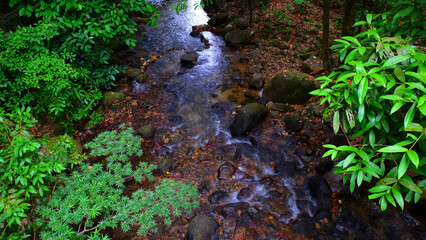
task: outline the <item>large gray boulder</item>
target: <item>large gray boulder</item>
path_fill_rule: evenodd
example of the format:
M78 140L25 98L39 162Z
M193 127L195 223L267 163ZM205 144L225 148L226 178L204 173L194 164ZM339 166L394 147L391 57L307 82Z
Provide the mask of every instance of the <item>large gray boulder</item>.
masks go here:
M198 53L195 51L191 51L186 53L185 54L180 56L180 60L181 64L187 67L191 67L196 64L196 63L198 59Z
M268 112L267 108L263 105L254 103L250 103L250 104L245 105L238 113L233 123L231 124L230 129L231 133L233 137L243 136L244 135L254 127L262 120L267 116L267 112Z
M190 222L185 239L188 240L219 240L220 234L220 229L219 225L215 220L210 217L202 215L201 215L194 217Z
M234 31L228 32L225 36L225 41L229 44L236 47L237 46L241 44L247 44L251 42L251 34L250 30L237 30L239 31Z
M263 97L266 101L270 101L282 103L295 104L300 104L306 101L313 96L308 93L318 88L317 87L315 81L309 80L309 76L306 74L298 72L291 72L293 73L278 74L269 81L265 86L263 92Z

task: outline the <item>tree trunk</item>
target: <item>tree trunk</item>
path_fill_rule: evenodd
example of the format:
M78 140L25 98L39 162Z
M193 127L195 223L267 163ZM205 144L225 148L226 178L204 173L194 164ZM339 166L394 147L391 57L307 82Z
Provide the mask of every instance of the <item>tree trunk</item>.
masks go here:
M344 13L342 27L342 32L341 36L349 36L353 35L352 25L354 24L356 13L355 15L354 6L360 2L360 0L346 0L344 4Z
M330 68L329 47L329 22L330 8L331 0L323 0L323 29L322 50L322 57L324 69L325 73L328 74L330 73Z

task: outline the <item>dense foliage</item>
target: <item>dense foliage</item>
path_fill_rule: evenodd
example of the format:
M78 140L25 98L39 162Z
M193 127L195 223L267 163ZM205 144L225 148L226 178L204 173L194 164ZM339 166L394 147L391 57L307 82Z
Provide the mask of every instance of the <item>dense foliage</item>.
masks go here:
M397 28L393 24L402 21L401 27L407 22L404 18L414 10L409 2L409 7L401 9L396 9L395 15L391 16L387 13L374 16L368 13L365 21L357 22L355 26L363 26L363 31L354 37L347 36L337 40L338 44L331 47L337 51L343 64L328 76L318 78L322 83L321 89L313 91L312 94L324 96L322 103L329 102L325 115L334 113L333 128L336 133L341 129L346 134L350 134L348 145L336 146L328 144L324 146L331 149L325 153L324 157L328 156L340 162L336 165L336 173L344 174L344 182L349 180L351 192L365 181L370 182L374 179L375 186L370 188L370 199L378 198L382 209L386 209L387 203L404 208L404 200L417 202L424 191L426 184L426 117L426 54L417 47L410 44L417 42L412 39L417 39L425 33L414 24L407 24L405 28ZM410 32L401 32L402 29ZM408 20L414 21L410 16Z
M140 148L140 139L132 134L133 128L123 129L120 133L114 132L104 132L85 146L91 148L91 156L106 156L106 167L101 164L83 165L80 171L75 171L70 176L64 175L58 179L65 184L59 187L48 201L46 205L41 207L39 211L42 217L39 221L45 230L41 235L42 239L72 239L84 237L84 233L97 230L90 235L90 239L106 239L97 232L110 226L114 228L119 225L125 231L130 230L130 225L140 224L138 234L143 235L149 231L153 232L157 231L154 216L162 217L166 226L172 222L170 216L179 216L184 212L188 213L192 208L198 206L198 202L194 201L198 195L196 189L193 185L187 185L167 179L155 187L155 191L140 189L136 191L129 197L123 195L124 183L130 179L135 179L138 183L145 179L154 180L152 173L156 166L141 162L136 170L133 170L131 164L128 160L131 155L141 156L142 152Z

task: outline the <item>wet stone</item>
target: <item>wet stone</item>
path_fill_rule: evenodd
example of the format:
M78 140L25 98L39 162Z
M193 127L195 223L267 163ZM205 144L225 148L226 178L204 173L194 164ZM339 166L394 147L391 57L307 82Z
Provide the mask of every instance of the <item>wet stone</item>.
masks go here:
M302 68L301 66L302 71L309 74L313 72L315 72L323 68L323 63L321 59L315 56L311 56L302 63Z
M300 131L303 127L304 119L300 117L296 116L289 115L285 115L284 118L285 126L285 128L287 131L291 131L295 132Z
M309 238L314 236L317 235L317 231L315 225L315 221L311 218L306 217L299 220L290 227L296 232L300 234L302 234L306 237L310 237Z
M223 237L226 238L231 238L234 234L234 232L236 224L236 218L234 217L229 217L231 218L227 218L223 219L222 223Z
M251 79L250 83L250 87L257 89L259 89L263 86L265 78L261 73L254 73Z
M202 35L200 31L193 30L190 34L190 36L200 38Z
M232 164L228 162L225 163L219 167L218 172L218 179L221 180L227 180L233 177L236 170L235 166Z
M314 176L307 178L304 183L306 187L309 191L312 198L316 201L318 206L321 207L330 208L331 206L331 196L332 192L327 182L322 177L318 176Z
M147 125L142 127L137 130L137 134L138 134L145 138L151 138L155 135L156 131L156 130L153 126Z
M103 93L103 104L106 108L107 107L111 106L114 101L120 100L124 99L125 95L123 93L108 91Z
M262 66L260 65L252 65L254 66L250 66L249 71L249 72L253 74L257 73L261 73L260 72L262 68Z
M198 59L198 53L195 51L190 51L192 52L188 52L181 56L180 59L181 64L186 67L191 67L195 65Z
M322 174L326 173L332 169L334 165L333 166L333 161L329 158L324 158L326 159L321 159L319 163L315 166L315 170L319 173Z
M211 194L208 198L209 203L212 204L216 204L220 202L225 201L229 199L229 197L228 193L224 191L218 190Z
M284 176L292 176L295 174L296 170L296 164L293 162L288 162L283 161L276 163L274 167L276 173L277 173Z
M213 189L213 185L211 181L205 181L201 183L200 183L197 189L199 193L203 194L206 193L210 192L211 189Z
M248 188L244 188L242 189L241 189L237 196L237 198L239 201L243 201L251 198L253 194Z
M218 223L212 218L207 216L200 215L195 217L191 220L187 230L186 238L184 239L191 240L219 240L220 231L220 227Z
M238 212L243 213L247 212L249 207L249 204L244 202L239 202L241 203L232 203L216 207L213 211L215 214L220 215L226 218L230 217L234 217L238 215Z

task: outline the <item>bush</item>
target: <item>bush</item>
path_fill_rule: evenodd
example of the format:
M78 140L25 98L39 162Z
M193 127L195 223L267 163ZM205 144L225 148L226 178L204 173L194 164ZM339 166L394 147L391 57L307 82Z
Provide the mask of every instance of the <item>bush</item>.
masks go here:
M133 155L141 156L140 139L132 134L133 128L124 129L121 125L122 132L106 132L102 133L90 143L85 146L91 149L90 156L106 156L106 164L83 165L80 171L76 171L68 176L62 175L59 181L63 183L53 194L46 204L37 211L42 216L37 223L46 230L41 234L42 239L68 239L85 238L84 234L93 231L88 239L94 239L107 238L98 232L108 227L116 228L119 224L123 231L129 231L131 225L140 224L139 235L157 231L156 226L155 216L163 218L166 225L171 224L171 216L179 216L184 212L188 212L193 208L198 206L198 202L194 200L198 195L196 189L193 185L187 185L167 179L155 187L155 191L141 189L132 193L131 197L123 196L124 183L132 179L140 182L145 179L154 180L152 173L156 166L141 162L136 170L133 170L128 158Z
M375 186L370 188L370 199L378 198L382 210L386 209L387 203L404 208L404 200L417 202L420 198L426 185L426 117L426 64L426 54L416 47L408 44L411 38L404 39L400 36L388 36L389 32L383 31L383 25L387 15L377 15L374 19L382 17L377 23L373 23L373 15L369 14L366 21L359 22L354 25L363 25L366 30L354 37L341 37L332 48L339 52L340 58L344 64L327 76L316 78L322 82L321 89L313 91L314 95L324 96L322 103L329 103L324 115L334 112L333 127L336 133L341 129L346 133L351 135L351 139L347 139L349 144L337 147L329 144L323 146L331 149L325 153L324 157L330 156L334 160L339 162L336 166L336 173L344 174L344 183L349 179L351 192L365 181L370 182L376 178Z
M74 143L69 136L61 136L56 143L48 148L41 149L42 144L47 139L42 139L34 140L27 130L36 122L29 113L31 108L23 108L13 114L9 114L10 121L5 114L0 114L0 127L5 123L8 125L9 130L5 135L3 145L0 151L0 224L6 222L7 227L13 227L17 225L21 225L21 220L27 217L27 210L32 206L27 201L36 197L43 197L49 190L49 184L52 182L54 174L64 171L68 165L78 163L81 159L81 155L74 151Z

